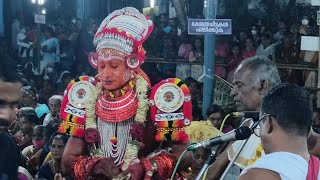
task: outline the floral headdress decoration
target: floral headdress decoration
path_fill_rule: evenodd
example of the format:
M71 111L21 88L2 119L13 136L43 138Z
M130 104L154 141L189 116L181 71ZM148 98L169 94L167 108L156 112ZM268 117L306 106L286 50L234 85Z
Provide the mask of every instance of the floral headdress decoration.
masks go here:
M106 59L112 54L117 54L124 58L127 66L131 69L135 69L139 67L144 61L146 57L145 55L145 51L142 46L142 44L147 38L151 33L153 29L153 25L152 21L142 14L136 9L132 7L126 7L122 9L117 10L110 14L104 19L96 33L94 39L94 44L96 47L96 52L90 53L89 57L89 61L94 68L96 68L97 64L100 59ZM106 49L107 53L102 55L99 50Z

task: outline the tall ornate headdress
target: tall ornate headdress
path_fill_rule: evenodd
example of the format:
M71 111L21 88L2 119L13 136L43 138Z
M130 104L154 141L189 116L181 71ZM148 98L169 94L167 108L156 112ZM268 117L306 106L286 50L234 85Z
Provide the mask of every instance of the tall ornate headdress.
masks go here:
M153 29L153 25L152 21L142 14L136 9L132 7L128 7L118 10L117 10L110 14L104 19L99 28L94 38L94 44L96 47L96 53L91 53L89 57L89 61L92 66L96 68L99 58L106 59L112 54L117 54L124 58L128 67L132 69L138 68L145 60L145 51L142 46L142 44L147 38L151 33ZM108 50L103 52L106 54L99 53L103 49L107 49Z

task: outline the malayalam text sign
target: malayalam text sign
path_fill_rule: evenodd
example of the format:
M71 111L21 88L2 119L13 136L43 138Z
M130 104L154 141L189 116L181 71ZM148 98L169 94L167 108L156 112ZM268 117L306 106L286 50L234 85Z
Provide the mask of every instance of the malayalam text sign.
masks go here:
M40 24L46 24L46 20L45 15L40 14L36 14L34 15L35 23Z
M232 34L232 23L231 19L189 19L188 22L188 33L191 34Z

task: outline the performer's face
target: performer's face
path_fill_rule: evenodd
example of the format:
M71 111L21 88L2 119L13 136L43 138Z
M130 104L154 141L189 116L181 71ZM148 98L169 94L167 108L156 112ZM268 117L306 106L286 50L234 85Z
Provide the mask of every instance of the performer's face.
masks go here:
M98 61L98 71L101 82L104 89L111 91L116 90L126 85L131 78L131 70L127 68L126 64L125 63L125 59L119 56L113 55L112 54L109 56L104 56L104 58L100 58Z
M7 82L0 80L0 126L10 126L12 122L16 117L17 108L19 100L21 96L20 92L21 84L22 83L15 83Z

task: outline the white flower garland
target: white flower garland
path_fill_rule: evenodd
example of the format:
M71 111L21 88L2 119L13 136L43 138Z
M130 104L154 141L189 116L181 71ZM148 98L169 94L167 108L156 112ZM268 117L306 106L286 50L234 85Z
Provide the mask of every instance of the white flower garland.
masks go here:
M146 122L146 118L149 107L149 101L147 93L149 89L148 87L149 87L148 83L141 75L137 74L136 77L137 77L136 82L136 89L138 101L138 107L137 112L135 117L135 121L141 123L142 123Z
M125 155L124 160L124 162L122 166L122 170L125 171L134 160L135 159L137 159L138 152L139 150L139 146L138 142L134 141L131 141L127 143Z
M93 93L91 97L87 103L85 103L85 107L87 118L86 116L85 129L87 129L92 128L97 129L96 118L95 108L96 102L99 96L101 95L102 91L102 85L101 83L97 83L97 85L92 89Z

